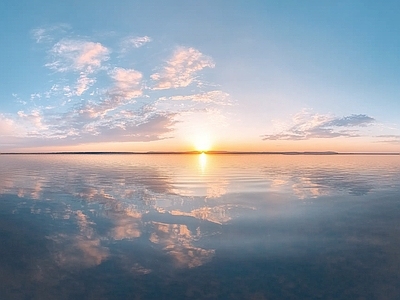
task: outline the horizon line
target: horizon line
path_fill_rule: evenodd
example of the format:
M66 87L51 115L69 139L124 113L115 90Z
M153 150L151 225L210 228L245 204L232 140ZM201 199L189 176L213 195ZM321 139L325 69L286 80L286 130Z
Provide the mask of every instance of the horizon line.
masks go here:
M0 155L61 155L89 155L122 154L128 155L165 154L219 154L235 154L248 155L253 154L276 155L400 155L400 152L361 152L355 151L347 152L325 151L199 151L195 150L193 151L147 151L143 152L133 151L65 151L43 152L0 152Z

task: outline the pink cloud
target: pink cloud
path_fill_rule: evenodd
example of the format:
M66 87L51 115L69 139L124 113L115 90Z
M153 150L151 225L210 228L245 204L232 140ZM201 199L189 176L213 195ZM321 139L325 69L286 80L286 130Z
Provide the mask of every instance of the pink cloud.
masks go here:
M70 70L92 72L97 68L99 68L104 61L108 60L110 51L100 43L77 40L72 40L64 39L54 45L50 52L53 56L53 62L45 65L46 66L59 72L70 71Z
M43 116L42 116L40 111L36 109L35 109L30 112L31 113L26 113L22 111L18 111L18 115L21 121L29 124L31 126L26 126L31 129L30 132L32 133L37 131L38 130L47 128L43 123Z
M162 71L151 75L151 79L155 81L154 89L160 89L158 90L174 88L185 87L191 84L195 79L195 73L207 67L214 68L215 64L211 58L203 54L196 49L192 48L180 47L174 53L170 60L167 61L165 66Z
M89 118L95 118L106 115L108 111L109 112L123 106L128 103L132 103L132 99L142 96L143 92L141 82L142 78L142 74L135 70L131 69L115 68L110 74L110 75L114 81L114 85L107 93L107 99L99 103L90 103L83 107L79 112L81 116L85 116Z
M17 125L13 120L8 118L1 114L0 115L0 136L4 137L5 136L12 136L18 133Z
M100 69L103 62L109 59L110 50L100 43L88 42L89 41L63 39L54 45L49 53L52 55L53 61L45 65L58 72L63 72L72 71L79 72L80 74L73 92L70 96L75 95L80 96L96 82L96 79L88 77L89 75Z
M119 96L125 99L131 99L142 95L142 90L141 83L142 77L143 77L141 73L135 70L131 69L116 68L112 71L111 76L115 82L115 87L109 92L113 95Z

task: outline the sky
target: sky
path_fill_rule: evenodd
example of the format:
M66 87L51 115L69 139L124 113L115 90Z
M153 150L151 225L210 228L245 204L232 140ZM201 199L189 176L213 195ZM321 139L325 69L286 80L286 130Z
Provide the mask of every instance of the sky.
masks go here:
M3 0L0 4L1 43L0 56L2 71L0 75L0 152L63 151L181 151L204 150L259 151L321 151L400 152L400 18L400 1L344 1L196 0L138 0L95 1Z

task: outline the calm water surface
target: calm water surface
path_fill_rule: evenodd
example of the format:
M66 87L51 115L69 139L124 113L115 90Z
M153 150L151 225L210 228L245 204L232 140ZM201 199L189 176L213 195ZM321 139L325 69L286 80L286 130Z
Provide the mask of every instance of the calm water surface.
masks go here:
M0 155L0 299L400 299L400 156L308 156L250 155L203 155Z

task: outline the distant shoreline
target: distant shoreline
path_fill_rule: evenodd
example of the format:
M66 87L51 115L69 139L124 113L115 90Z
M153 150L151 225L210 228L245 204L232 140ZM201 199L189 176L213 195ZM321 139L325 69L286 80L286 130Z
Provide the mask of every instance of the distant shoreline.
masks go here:
M291 151L276 152L260 151L251 152L241 151L189 151L167 152L158 151L144 152L109 152L84 151L80 152L8 152L0 153L0 155L164 155L201 154L203 153L215 155L213 154L221 155L225 154L244 155L400 155L400 152L345 152L323 151L307 151L303 152Z

